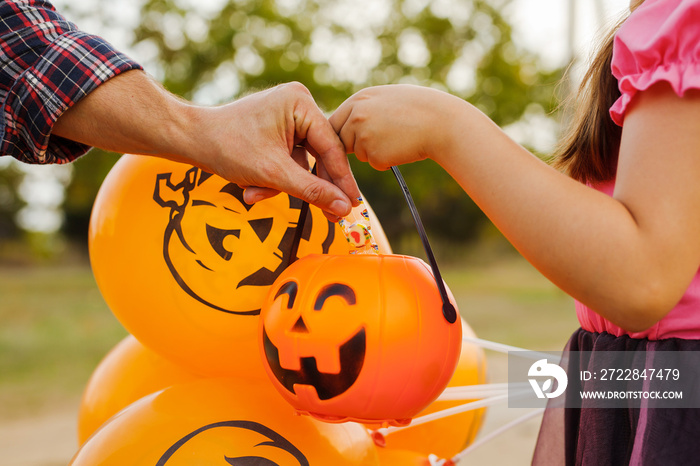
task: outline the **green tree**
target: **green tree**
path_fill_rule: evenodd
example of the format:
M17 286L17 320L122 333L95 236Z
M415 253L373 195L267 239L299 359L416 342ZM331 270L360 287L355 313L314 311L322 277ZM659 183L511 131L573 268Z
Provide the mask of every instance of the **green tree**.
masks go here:
M377 0L370 2L302 0L240 0L228 2L217 11L202 15L194 8L177 8L172 0L148 0L142 7L142 22L136 33L136 42L148 42L157 48L163 84L170 90L191 99L205 91L216 94L218 84L227 79L236 81L238 94L280 83L295 80L305 83L322 107L332 110L354 92L366 86L405 82L441 88L472 102L502 127L515 122L534 107L547 115L555 108L554 85L560 79L562 70L543 71L536 55L518 48L512 39L512 28L501 13L508 2L480 0L453 2L437 0ZM474 238L487 220L456 183L436 164L426 162L402 167L403 172L431 235L458 241ZM407 212L395 209L404 201L391 174L378 172L352 158L358 183L381 219L382 225L392 240L399 240L405 234L413 234L412 220ZM235 96L219 95L221 102Z
M256 90L284 82L299 81L307 86L321 107L330 112L354 92L366 86L405 82L444 89L473 103L502 127L517 122L533 110L549 115L555 108L554 86L561 76L561 70L543 70L536 55L520 48L512 41L512 28L502 13L509 0L372 0L361 2L354 0L233 0L203 4L182 0L142 0L139 26L134 30L134 48L149 51L157 59L144 65L173 93L205 103L217 104ZM424 162L401 167L431 237L464 242L477 236L487 220L456 183L434 163ZM405 203L391 173L378 172L351 158L358 182L392 241L414 234L410 214L395 206ZM115 158L94 154L77 164L66 206L68 223L84 234L91 204L100 182Z
M16 239L19 235L19 230L15 222L15 215L23 205L17 194L17 189L21 176L14 163L9 163L3 162L3 167L0 171L0 242Z

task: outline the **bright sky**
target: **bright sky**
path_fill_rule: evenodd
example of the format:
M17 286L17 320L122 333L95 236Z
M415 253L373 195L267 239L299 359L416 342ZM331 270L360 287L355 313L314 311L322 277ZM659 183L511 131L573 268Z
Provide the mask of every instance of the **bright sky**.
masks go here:
M629 0L511 0L510 11L519 43L539 52L553 65L558 65L568 57L569 5L575 3L576 36L575 47L585 56L588 46L595 37L598 29L607 25L629 7ZM103 18L119 18L123 26L135 26L138 22L138 10L141 0L121 0L115 1L93 0L84 0L77 2L70 0L53 0L59 11L69 6L76 11L94 12L98 10ZM99 31L117 47L132 53L137 60L146 61L149 57L138 55L147 51L130 51L128 45L129 37L119 30L109 28L105 30L96 17L95 21L81 20L79 25L89 31ZM226 0L196 0L198 7L205 12L217 10ZM372 5L372 0L350 2L359 8L366 9L365 1ZM178 4L191 5L194 0L178 0ZM278 0L282 3L294 2L294 0ZM445 0L456 4L463 0Z
M568 58L569 16L569 7L571 3L575 3L575 36L574 47L579 56L585 58L589 51L588 47L594 42L597 35L600 30L604 31L629 9L629 0L553 0L512 0L512 14L514 26L519 42L540 53L548 63L559 65Z

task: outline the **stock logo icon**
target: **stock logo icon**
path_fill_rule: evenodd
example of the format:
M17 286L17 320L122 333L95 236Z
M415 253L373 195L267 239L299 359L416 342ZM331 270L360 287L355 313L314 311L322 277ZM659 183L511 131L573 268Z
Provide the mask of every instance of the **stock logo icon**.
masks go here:
M528 380L538 398L542 399L547 398L555 398L561 395L566 389L568 382L568 378L566 372L559 365L547 362L547 359L540 359L530 366L528 373L529 378ZM532 377L546 378L541 385L537 378ZM553 380L556 380L556 390L552 391L553 387Z

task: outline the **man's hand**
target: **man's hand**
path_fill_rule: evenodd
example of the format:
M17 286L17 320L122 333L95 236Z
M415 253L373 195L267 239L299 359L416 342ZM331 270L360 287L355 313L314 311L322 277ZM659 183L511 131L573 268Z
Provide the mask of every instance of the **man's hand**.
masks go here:
M247 188L245 195L246 202L254 202L283 191L307 201L337 216L347 215L351 207L351 199L356 199L360 194L350 169L343 145L328 121L317 106L308 90L300 83L289 83L256 93L221 107L206 109L202 113L210 122L202 122L201 127L211 131L206 139L212 142L210 164L214 166L218 174ZM314 156L318 164L317 177L309 173L306 149ZM217 138L214 132L219 132L225 127L225 137Z
M360 194L350 169L343 145L306 88L298 83L283 84L218 107L197 106L173 96L142 71L130 71L106 82L65 112L56 122L52 134L111 151L158 156L198 166L246 188L245 202L254 202L284 191L323 209L331 221L347 214ZM318 177L309 173L307 150L315 157L318 165Z

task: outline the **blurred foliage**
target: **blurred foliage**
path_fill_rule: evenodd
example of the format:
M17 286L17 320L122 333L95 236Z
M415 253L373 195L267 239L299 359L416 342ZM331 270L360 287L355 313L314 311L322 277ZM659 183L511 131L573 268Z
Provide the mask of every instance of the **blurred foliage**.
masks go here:
M73 179L66 191L66 196L63 206L65 220L62 227L62 232L70 239L80 243L87 247L87 236L90 217L93 203L102 182L114 164L118 159L120 155L94 148L88 155L80 158L73 163Z
M14 220L14 216L23 205L17 193L17 189L21 179L21 174L14 163L10 163L0 170L0 245L7 240L15 238L20 234L19 229Z
M191 0L142 0L139 24L134 31L134 50L149 50L154 60L143 65L171 92L206 104L223 103L251 91L294 80L306 85L322 108L330 112L354 92L366 86L399 83L409 83L440 88L470 101L502 127L518 121L533 104L549 115L556 105L554 90L563 70L543 70L536 55L518 47L512 40L512 28L502 14L509 0L371 0L360 2L353 0L236 0L198 3ZM455 182L438 166L428 161L401 167L431 237L448 241L466 241L476 238L488 221ZM377 172L352 158L352 163L359 185L380 219L392 243L400 242L407 235L415 235L412 221L404 203L401 191L390 173ZM78 162L67 194L65 231L70 237L86 236L90 208L99 185L116 158L94 153Z

